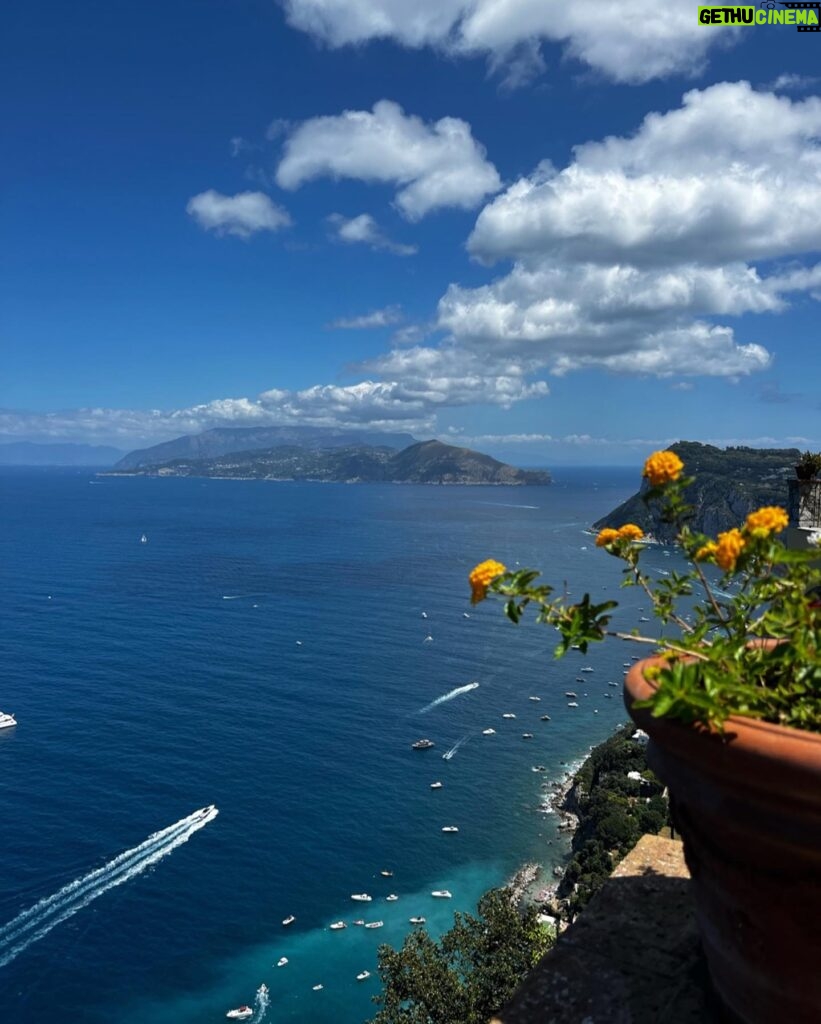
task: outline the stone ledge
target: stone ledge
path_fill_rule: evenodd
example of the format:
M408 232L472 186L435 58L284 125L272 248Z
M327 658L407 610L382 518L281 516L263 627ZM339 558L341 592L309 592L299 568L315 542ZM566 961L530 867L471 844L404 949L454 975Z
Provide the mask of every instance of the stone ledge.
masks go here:
M656 836L644 836L556 945L531 971L509 1004L490 1024L718 1024L722 1019L710 987L700 947L689 889L689 876L680 842Z

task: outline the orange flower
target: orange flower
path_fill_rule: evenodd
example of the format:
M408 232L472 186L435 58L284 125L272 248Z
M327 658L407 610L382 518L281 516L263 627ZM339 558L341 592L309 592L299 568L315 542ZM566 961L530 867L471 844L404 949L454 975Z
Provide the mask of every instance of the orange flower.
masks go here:
M716 553L718 545L713 541L709 541L696 551L694 556L696 561L702 561L712 559Z
M747 516L745 523L745 530L752 536L758 538L765 538L772 533L781 532L788 524L788 516L785 510L775 505L761 508Z
M677 480L680 476L684 466L680 458L673 451L656 451L646 461L644 467L643 474L654 487Z
M506 572L506 567L501 563L491 559L478 564L469 575L469 580L472 590L471 603L476 604L485 599L489 585L496 578Z
M598 535L595 542L597 547L603 547L611 543L619 538L619 531L612 528L603 528Z
M745 541L739 529L733 529L726 532L718 534L715 556L716 563L726 572L732 571L735 567L736 562L745 545Z
M620 539L626 539L631 541L643 539L644 535L643 531L639 526L629 523L622 526L618 531L618 535Z

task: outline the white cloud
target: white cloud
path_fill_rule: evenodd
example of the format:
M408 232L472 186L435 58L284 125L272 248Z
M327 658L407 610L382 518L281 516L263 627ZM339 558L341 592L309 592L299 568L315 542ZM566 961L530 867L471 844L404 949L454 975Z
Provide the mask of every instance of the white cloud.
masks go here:
M541 40L563 45L565 54L619 82L643 82L675 73L692 73L700 69L711 46L726 44L736 31L699 26L690 0L668 0L661 6L657 0L574 0L412 0L285 0L281 0L290 24L328 45L337 47L379 39L391 39L407 47L433 46L451 55L488 55L493 66L521 58L523 46L536 55Z
M338 318L328 325L332 329L365 329L380 328L397 324L403 319L400 307L396 306L390 306L363 315L347 318Z
M246 239L258 231L277 231L292 224L289 214L262 192L242 192L230 197L211 189L190 198L185 210L204 230L211 230L220 235L228 234Z
M392 184L399 187L395 200L396 207L408 220L417 220L434 210L444 207L474 208L486 195L498 191L502 184L494 166L486 160L484 148L472 138L470 125L457 118L445 117L429 125L416 116L406 115L397 103L381 99L371 111L346 111L337 116L322 116L306 120L289 135L276 175L277 184L292 191L312 179L326 176Z
M807 91L818 83L819 78L815 76L809 76L792 73L781 73L767 88L776 91Z
M330 215L327 219L334 229L334 237L338 240L348 244L365 244L375 250L389 251L394 254L406 256L415 254L418 250L417 246L397 243L387 237L370 214L362 214L349 219L336 213Z

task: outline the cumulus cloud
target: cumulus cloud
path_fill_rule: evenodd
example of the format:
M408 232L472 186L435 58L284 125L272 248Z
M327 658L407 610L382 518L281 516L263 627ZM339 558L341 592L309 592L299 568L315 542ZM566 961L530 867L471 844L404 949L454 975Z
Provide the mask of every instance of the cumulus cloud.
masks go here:
M445 207L472 208L502 186L496 168L486 159L485 149L472 137L470 125L457 118L445 117L431 124L404 112L397 103L381 99L371 111L346 111L337 116L321 116L304 121L288 137L276 174L277 184L292 191L306 182L320 177L349 178L398 186L394 204L407 219L414 221L437 209Z
M244 239L259 231L276 231L289 226L292 222L288 213L263 193L250 191L228 196L211 189L190 198L185 211L205 230L210 230L219 235L230 234Z
M358 316L347 318L338 318L328 325L330 329L369 329L390 326L402 321L402 313L399 306L391 306Z
M348 244L364 244L375 250L381 250L404 256L415 254L418 250L417 246L398 243L387 237L370 214L362 214L352 218L346 218L340 214L336 213L330 215L327 219L334 230L334 238Z
M413 4L405 0L280 0L290 24L328 45L336 47L387 38L407 47L431 46L452 55L487 55L494 67L522 60L523 47L531 53L530 64L542 60L537 51L541 40L561 45L565 53L618 82L638 83L675 73L693 73L701 68L710 46L726 44L736 31L717 28L706 32L697 22L690 0L669 0L661 6L654 0L596 0L595 4L561 0L414 0Z

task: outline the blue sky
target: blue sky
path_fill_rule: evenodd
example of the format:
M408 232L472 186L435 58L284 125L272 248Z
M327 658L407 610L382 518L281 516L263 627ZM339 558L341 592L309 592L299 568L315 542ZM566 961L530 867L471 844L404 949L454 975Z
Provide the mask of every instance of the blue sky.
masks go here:
M651 449L680 438L726 444L821 446L821 363L817 330L821 280L821 35L773 25L736 30L698 26L695 2L636 0L559 3L552 0L183 0L137 4L33 2L12 10L0 46L4 126L0 439L106 443L129 449L214 426L296 423L404 430L470 445L520 464L635 463Z

